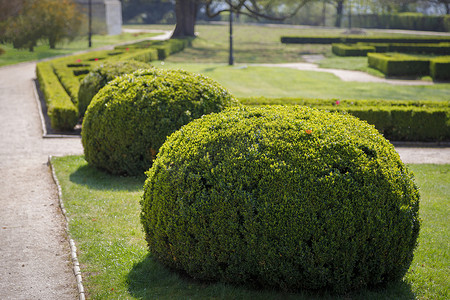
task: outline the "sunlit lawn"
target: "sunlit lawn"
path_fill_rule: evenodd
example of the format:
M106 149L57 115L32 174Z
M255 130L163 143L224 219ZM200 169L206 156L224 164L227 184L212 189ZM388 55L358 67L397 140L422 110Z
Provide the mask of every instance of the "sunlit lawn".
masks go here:
M430 86L399 86L382 83L346 82L329 73L309 71L301 71L287 68L261 67L246 64L242 64L231 67L225 64L187 63L155 62L154 65L160 68L180 69L203 74L216 80L237 97L261 96L270 97L300 97L329 99L333 98L344 99L374 99L397 100L427 100L450 101L450 84L438 84Z
M415 299L449 299L449 275L450 261L448 244L450 228L448 217L450 213L450 165L408 165L416 175L416 181L421 191L421 203L420 214L423 221L419 241L411 267L403 281L390 284L384 288L354 292L339 297L321 293L304 291L297 293L284 293L271 290L256 290L219 283L201 283L172 272L157 263L147 251L139 219L140 209L139 203L145 178L112 176L88 166L82 155L52 159L58 178L62 187L63 198L70 222L70 235L76 241L83 274L84 285L89 297L93 299Z

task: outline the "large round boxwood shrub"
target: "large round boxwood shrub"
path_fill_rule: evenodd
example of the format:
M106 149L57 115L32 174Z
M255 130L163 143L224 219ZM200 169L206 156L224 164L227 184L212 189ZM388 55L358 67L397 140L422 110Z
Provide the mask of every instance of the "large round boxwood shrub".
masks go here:
M151 69L135 71L135 73L122 76L112 81L99 91L92 101L87 110L82 127L82 142L86 159L90 164L114 174L126 174L133 175L142 174L151 167L152 162L167 136L192 120L213 112L218 112L229 106L237 104L236 100L227 91L214 81L201 75L180 71Z
M184 126L169 137L161 148L158 157L148 172L141 204L141 218L150 252L162 263L199 279L270 286L286 290L309 289L327 289L337 293L369 286L373 286L402 278L410 266L419 230L419 195L412 176L400 159L393 146L376 131L374 127L349 115L326 112L299 106L268 106L258 108L240 107L202 117Z
M103 63L91 71L81 82L78 94L78 110L80 116L84 116L86 110L93 97L97 94L99 90L103 87L110 81L121 75L132 73L140 69L148 69L153 67L147 63L131 60L126 60L124 61L112 61Z

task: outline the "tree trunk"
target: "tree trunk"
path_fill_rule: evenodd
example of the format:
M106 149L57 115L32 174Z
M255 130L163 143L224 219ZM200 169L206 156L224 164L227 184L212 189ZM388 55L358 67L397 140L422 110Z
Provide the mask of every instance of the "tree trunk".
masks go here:
M56 47L56 38L52 36L51 35L48 39L50 47L50 49L55 49Z
M340 0L337 2L336 11L336 16L335 27L341 28L341 23L344 7L344 0Z
M177 0L175 6L176 22L176 26L172 36L172 38L179 37L195 37L195 28L196 18L198 7L197 0Z

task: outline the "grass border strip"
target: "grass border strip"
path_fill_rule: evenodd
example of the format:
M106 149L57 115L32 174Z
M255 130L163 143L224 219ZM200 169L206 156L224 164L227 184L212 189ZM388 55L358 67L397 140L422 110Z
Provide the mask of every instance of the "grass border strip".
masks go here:
M82 281L81 271L79 263L77 256L77 249L74 240L70 237L69 228L69 221L66 210L64 206L61 187L55 173L55 170L52 163L52 155L49 155L48 160L48 164L51 170L53 180L57 188L58 194L59 205L65 220L65 228L69 241L70 248L71 252L71 256L73 267L73 272L75 276L76 281L79 294L79 300L85 300L85 294L84 287Z

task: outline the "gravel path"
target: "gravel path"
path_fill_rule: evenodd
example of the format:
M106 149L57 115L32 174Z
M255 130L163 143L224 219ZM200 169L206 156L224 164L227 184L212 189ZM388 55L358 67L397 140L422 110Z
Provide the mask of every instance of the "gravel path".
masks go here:
M304 63L295 63L273 64L253 64L258 66L273 67L280 67L289 68L306 71L311 71L324 72L331 73L338 77L343 81L366 82L385 83L395 85L432 85L435 83L430 81L414 80L390 79L382 78L374 76L364 72L358 71L346 70L338 69L320 68L317 64L311 63L306 62Z
M35 75L35 63L24 63L17 65L0 68L0 122L3 126L0 136L1 145L0 150L0 292L0 299L77 299L78 293L75 278L72 271L69 248L66 236L64 220L60 211L56 189L47 163L48 155L82 154L81 139L42 139L41 123L33 91L33 79Z
M3 129L0 133L0 261L0 299L77 299L78 293L75 278L72 270L68 240L66 235L64 219L59 208L57 192L47 162L49 154L59 156L73 154L83 154L80 138L57 139L53 138L42 138L41 122L33 90L33 80L35 76L35 63L31 62L0 68L0 119ZM398 147L397 150L405 163L450 163L450 148L418 148Z

